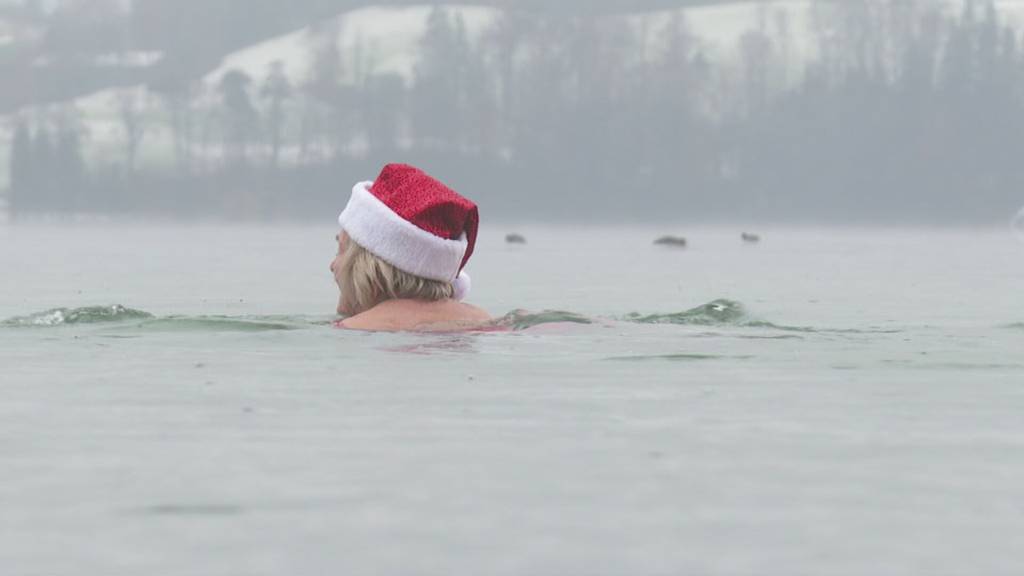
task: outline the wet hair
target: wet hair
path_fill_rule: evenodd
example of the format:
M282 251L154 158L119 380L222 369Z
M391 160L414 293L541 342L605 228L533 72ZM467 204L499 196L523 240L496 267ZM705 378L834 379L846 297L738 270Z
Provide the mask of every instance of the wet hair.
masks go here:
M339 276L340 277L343 309L353 315L367 311L385 301L397 299L410 299L428 301L439 301L452 298L454 294L454 289L451 283L427 279L402 271L378 257L345 235L344 250L341 256Z

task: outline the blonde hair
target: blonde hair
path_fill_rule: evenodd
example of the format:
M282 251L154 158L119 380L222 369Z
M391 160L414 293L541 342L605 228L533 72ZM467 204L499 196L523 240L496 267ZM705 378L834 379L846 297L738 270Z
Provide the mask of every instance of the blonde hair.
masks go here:
M353 315L367 311L385 301L397 299L410 299L430 301L439 301L453 298L454 289L451 283L427 279L402 271L373 254L346 235L340 266L341 299L343 309Z

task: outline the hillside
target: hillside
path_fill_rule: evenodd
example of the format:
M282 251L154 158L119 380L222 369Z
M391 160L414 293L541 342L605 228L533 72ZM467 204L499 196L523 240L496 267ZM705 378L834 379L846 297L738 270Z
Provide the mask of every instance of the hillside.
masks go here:
M309 217L336 203L337 183L372 171L380 162L400 159L428 166L482 192L480 201L501 214L526 214L530 203L544 199L550 219L576 213L571 194L551 194L555 190L588 191L593 214L737 216L915 220L924 203L951 221L985 222L1019 210L1020 170L1009 153L1024 128L1024 52L1021 48L1021 4L976 0L968 12L961 3L828 3L793 0L770 3L747 3L632 12L546 10L508 11L468 2L439 9L426 4L364 7L334 12L227 51L211 62L209 55L240 40L238 36L196 47L192 60L184 43L168 44L166 31L121 52L100 41L94 52L33 61L44 68L79 61L144 77L53 103L36 103L0 119L0 152L15 167L12 206L25 214L92 210L193 216L197 211L246 218ZM654 203L619 204L613 191L625 189L643 197L665 188ZM275 3L250 4L257 15ZM978 200L964 206L966 189Z
M229 71L242 72L252 80L248 91L259 106L258 87L264 84L273 67L279 64L289 83L296 87L308 81L316 51L329 42L335 42L341 56L340 81L351 84L358 68L365 75L398 75L408 83L412 78L421 40L433 6L423 4L391 7L377 6L347 11L227 54L213 69L201 74L192 104L198 108L211 110L218 105L218 85ZM166 113L159 101L160 93L144 83L100 90L63 103L24 107L13 114L0 116L0 158L7 158L15 117L37 119L47 110L71 107L79 115L86 146L85 161L91 165L116 162L125 144L122 110L125 106L137 106L139 116L150 118L141 147L139 161L142 166L161 167L171 162L172 136L165 125ZM755 12L746 2L727 6L708 6L683 9L693 29L709 51L728 52L742 33L754 25ZM464 21L470 40L478 39L492 25L500 10L473 4L449 4L445 12ZM644 25L654 29L665 24L674 11L650 11L624 16L633 20L635 26ZM799 0L778 4L796 15L798 25L803 25L799 10L806 3ZM0 189L7 185L8 173L6 162L0 162Z

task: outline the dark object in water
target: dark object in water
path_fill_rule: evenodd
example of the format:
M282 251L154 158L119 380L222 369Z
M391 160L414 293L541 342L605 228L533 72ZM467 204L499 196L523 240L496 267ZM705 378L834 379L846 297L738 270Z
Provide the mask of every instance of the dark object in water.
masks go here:
M653 244L658 245L683 248L687 246L687 241L684 237L669 236L665 236L658 239Z
M526 244L527 242L525 237L519 234L508 234L505 239L507 244Z
M744 243L758 243L761 241L761 237L759 235L755 234L746 233L742 233L741 237Z

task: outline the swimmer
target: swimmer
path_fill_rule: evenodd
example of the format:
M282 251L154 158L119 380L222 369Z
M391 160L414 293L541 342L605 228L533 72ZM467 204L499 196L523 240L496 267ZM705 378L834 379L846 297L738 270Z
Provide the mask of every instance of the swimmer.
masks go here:
M337 254L330 267L340 291L337 313L346 317L336 324L342 328L367 331L461 331L482 329L492 325L492 319L485 311L462 302L469 293L470 280L464 269L475 248L479 218L476 205L417 168L399 163L385 166L376 181L357 184L345 209L338 218L342 230L337 236Z

